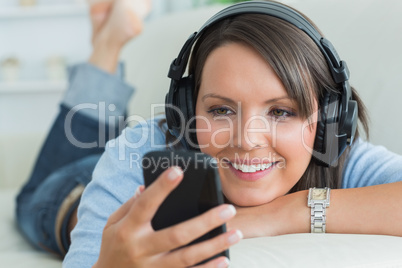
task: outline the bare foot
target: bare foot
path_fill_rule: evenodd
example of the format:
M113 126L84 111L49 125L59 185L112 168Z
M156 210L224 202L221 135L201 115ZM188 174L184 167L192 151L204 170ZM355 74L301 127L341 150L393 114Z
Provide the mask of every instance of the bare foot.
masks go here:
M108 0L110 1L98 2L90 6L90 13L93 30L92 39L92 43L94 44L100 40L102 42L108 42L118 47L123 47L126 42L141 33L143 26L143 20L150 11L151 7L151 0Z
M92 4L90 10L90 15L93 29L92 36L93 51L89 59L90 63L110 73L115 73L119 57L120 51L127 42L140 34L143 28L143 18L149 13L151 6L151 0L107 0Z
M102 25L105 21L109 14L110 10L112 6L112 2L109 1L105 2L99 2L90 6L90 17L92 25L92 44L94 40L94 38L98 33Z

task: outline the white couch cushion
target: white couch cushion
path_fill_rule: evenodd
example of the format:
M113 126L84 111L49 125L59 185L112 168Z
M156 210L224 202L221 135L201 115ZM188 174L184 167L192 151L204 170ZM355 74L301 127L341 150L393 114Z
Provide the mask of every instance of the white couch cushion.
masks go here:
M298 267L331 267L335 268L344 267L402 267L402 238L389 236L361 235L333 234L294 234L288 235L250 239L245 239L230 249L231 268ZM17 229L14 218L14 209L16 190L4 190L0 191L0 202L2 206L0 213L0 267L25 268L29 267L52 268L61 267L62 263L60 259L52 255L38 251L23 238Z

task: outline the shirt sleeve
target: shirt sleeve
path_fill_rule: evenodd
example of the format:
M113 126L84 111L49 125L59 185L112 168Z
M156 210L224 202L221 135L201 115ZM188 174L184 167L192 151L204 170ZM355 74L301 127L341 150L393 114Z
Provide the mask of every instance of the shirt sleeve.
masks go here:
M377 146L361 140L358 140L353 146L347 159L343 174L342 188L355 188L402 181L402 156L394 153L381 146Z
M110 215L115 211L133 195L138 186L143 184L143 174L141 162L143 155L152 150L160 150L166 148L164 131L158 125L159 118L151 120L139 122L135 128L126 128L118 138L107 143L105 152L99 161L94 171L92 180L85 189L82 196L78 210L78 222L71 235L72 243L63 262L63 267L74 268L79 268L92 267L97 260L99 255L101 244L103 229Z
M104 122L109 118L117 118L120 116L124 116L128 102L135 89L124 82L124 64L120 63L115 74L111 74L89 63L79 63L68 68L68 88L62 102L67 107L74 110L80 110L80 112L96 120Z

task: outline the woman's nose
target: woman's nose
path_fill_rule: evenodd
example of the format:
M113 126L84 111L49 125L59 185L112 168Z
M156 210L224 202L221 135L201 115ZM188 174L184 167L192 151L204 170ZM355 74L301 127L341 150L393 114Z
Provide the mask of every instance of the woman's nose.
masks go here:
M269 121L263 116L252 116L240 121L235 132L233 144L237 147L241 148L246 151L251 150L257 148L261 148L268 147L271 140L273 127Z

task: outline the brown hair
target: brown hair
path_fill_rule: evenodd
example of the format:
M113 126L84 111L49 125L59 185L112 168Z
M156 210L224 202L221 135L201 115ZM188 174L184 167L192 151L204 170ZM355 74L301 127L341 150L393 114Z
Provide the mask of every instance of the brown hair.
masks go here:
M261 14L242 14L221 21L209 27L200 37L193 49L189 66L189 74L194 77L195 89L193 103L195 104L200 86L203 68L207 58L214 49L229 43L241 43L254 49L270 64L284 85L288 94L298 105L300 116L307 119L314 111L314 100L321 99L326 91L340 92L338 86L333 80L326 61L320 50L311 38L301 30L287 22L277 18ZM336 188L340 187L344 163L350 149L348 148L341 156L336 167L324 168L319 166L312 160L302 177L290 191L291 192L307 189L311 187L322 187L324 183L327 187ZM354 88L352 88L352 98L358 102L359 119L367 138L369 134L368 125L368 118L365 107ZM356 138L360 137L357 130ZM325 184L322 178L326 178ZM167 137L167 141L172 139Z

